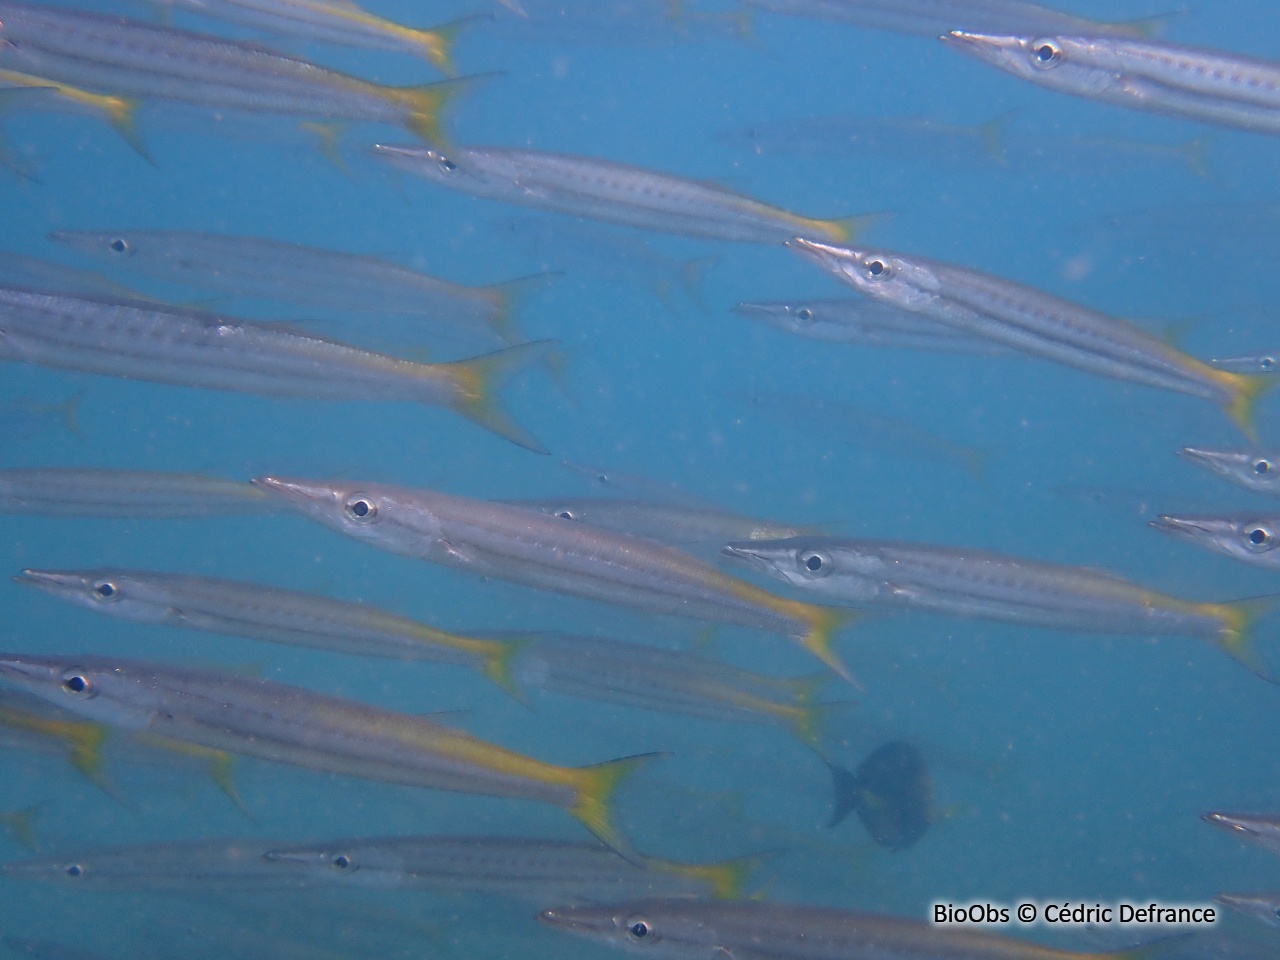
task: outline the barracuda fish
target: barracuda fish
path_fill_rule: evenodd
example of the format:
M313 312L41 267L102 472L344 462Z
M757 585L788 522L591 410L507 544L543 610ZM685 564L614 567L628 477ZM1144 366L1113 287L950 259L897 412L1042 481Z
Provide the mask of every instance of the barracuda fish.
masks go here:
M512 313L523 296L545 285L552 277L546 274L480 287L456 284L376 258L254 237L162 231L57 231L49 238L79 251L159 279L244 297L274 299L350 311L421 315L471 334L484 334L511 345L521 339Z
M195 474L82 468L0 469L0 512L77 517L160 519L275 512L282 508L278 501L248 483Z
M1236 451L1187 447L1177 451L1182 458L1208 469L1240 487L1271 496L1280 496L1280 451Z
M617 704L723 722L778 724L804 742L816 746L820 741L820 723L827 712L848 704L816 702L816 696L830 674L784 679L758 674L689 653L583 635L554 633L517 633L505 635L521 644L513 671L519 687L547 690L578 698Z
M1090 960L1138 960L1152 955L1149 946L1104 953L1086 953L1052 948L996 934L886 915L758 901L716 901L689 899L647 899L614 904L560 907L542 912L537 919L552 928L617 948L680 960L696 960L710 956L746 957L755 960Z
M1025 80L1058 91L1126 107L1257 132L1280 134L1280 67L1278 63L1211 50L1146 40L1096 36L1088 33L1046 31L1022 32L1010 26L997 28L998 34L954 29L942 38L952 47Z
M1280 569L1280 554L1275 552L1280 543L1280 516L1182 516L1160 515L1148 524L1155 529L1196 543L1206 548L1252 565L1273 569Z
M874 218L864 217L824 220L803 217L710 184L646 169L590 158L538 151L489 147L457 147L446 154L434 149L377 144L373 154L402 170L459 192L652 231L719 240L778 244L804 233L844 243L859 234Z
M932 321L917 314L873 300L814 300L766 303L739 303L730 310L735 314L808 339L901 349L995 355L1004 352L1000 347L969 335L945 324Z
M289 36L360 48L402 51L426 60L446 74L452 74L451 46L461 28L482 17L475 16L427 29L407 27L371 14L350 0L151 0L158 6L169 9L182 9L213 18L260 28Z
M808 259L867 296L931 318L973 336L1093 374L1200 397L1218 403L1246 434L1253 435L1252 412L1258 396L1276 382L1273 376L1240 374L1216 369L1125 321L1017 283L945 263L886 251L840 247L797 238L788 244Z
M310 878L301 872L281 870L263 856L281 841L250 839L160 843L96 848L56 858L45 856L0 865L0 875L22 881L60 884L68 888L105 890L182 891L225 890L229 891L303 888L310 885Z
M850 676L831 649L831 633L844 622L840 611L781 598L668 547L520 507L429 491L375 484L258 477L253 482L294 506L299 512L328 527L385 550L504 581L651 612L760 629L791 636L847 680Z
M593 526L672 545L691 544L733 540L779 539L813 531L807 528L761 520L725 511L688 507L679 504L632 499L568 497L553 499L504 501L510 505L530 509L565 520L576 520Z
M1243 915L1249 916L1276 929L1280 929L1280 892L1248 894L1224 893L1214 896L1215 901Z
M356 400L402 400L446 407L512 442L538 452L546 452L496 405L492 391L522 368L546 354L552 345L547 341L525 344L461 362L438 364L416 363L283 327L139 301L93 299L0 286L0 359L147 381L277 396Z
M70 85L12 70L0 69L0 107L17 105L37 109L51 109L81 113L97 118L109 124L127 144L149 162L155 163L136 128L135 115L137 101L131 98L98 94ZM33 92L45 91L45 95L18 101L6 95L9 90ZM3 46L3 33L0 31L0 50Z
M1210 812L1202 815L1201 819L1255 845L1275 855L1280 857L1280 815L1248 814Z
M439 888L450 891L465 890L504 895L544 905L559 899L598 899L600 895L711 895L735 898L758 859L749 857L715 864L698 865L648 858L632 863L602 844L489 836L397 836L381 838L357 838L281 847L268 851L264 856L285 872L297 872L317 882L379 888Z
M298 116L312 120L373 122L402 126L431 144L443 142L438 115L449 99L469 83L466 79L408 87L381 86L258 46L112 16L2 0L0 4L0 68L18 71L117 97L166 101L216 109Z
M606 844L626 856L630 848L612 820L611 799L622 781L653 754L575 768L548 764L421 718L277 683L215 672L100 656L46 656L15 654L0 656L0 679L90 720L201 747L337 774L411 786L548 803L563 807Z
M1058 30L1073 31L1093 36L1147 36L1159 30L1168 18L1164 16L1117 22L1094 21L1069 15L1053 9L1020 0L743 0L750 5L783 14L846 22L879 29L934 37L955 29L1018 31L1041 33Z
M132 289L89 271L81 270L56 262L0 250L0 284L28 288L55 289L61 292L100 298L146 300L145 296Z
M1249 627L1272 606L1268 599L1217 603L1186 601L1098 571L945 546L876 540L811 537L777 541L747 541L726 545L722 554L831 602L1007 622L1073 632L1198 637L1212 643L1269 682L1280 682L1270 664L1262 662L1250 642Z
M121 569L98 569L83 571L26 570L12 579L104 614L134 620L362 656L373 656L406 661L429 661L460 664L474 668L502 687L514 692L510 661L520 644L448 633L364 604L334 600L323 596L238 581Z

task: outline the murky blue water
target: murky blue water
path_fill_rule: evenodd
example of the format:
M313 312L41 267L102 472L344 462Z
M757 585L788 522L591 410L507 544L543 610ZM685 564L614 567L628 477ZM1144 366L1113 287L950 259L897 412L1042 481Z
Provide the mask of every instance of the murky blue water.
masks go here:
M844 289L786 250L646 235L463 196L393 173L365 156L369 143L408 141L402 130L352 126L342 137L347 170L336 168L286 117L212 129L175 111L143 109L140 127L157 160L152 167L93 119L16 112L3 120L11 148L40 180L0 179L0 248L92 267L44 237L54 229L162 228L253 234L393 258L456 282L489 283L547 270L563 273L521 311L526 333L561 340L569 363L562 385L535 371L507 390L511 410L554 454L527 453L443 411L403 404L286 401L6 366L0 379L0 466L81 466L363 478L497 498L599 493L561 460L668 482L728 509L865 535L962 545L1111 570L1176 595L1216 601L1278 592L1275 577L1147 530L1154 512L1266 505L1176 459L1177 447L1244 445L1213 405L1033 361L847 348L789 337L728 313L736 301L844 295ZM837 715L829 750L850 768L890 735L917 743L934 771L938 816L925 840L901 854L874 847L855 818L827 833L830 781L820 760L780 729L718 724L545 694L528 710L465 669L367 660L115 621L11 585L0 586L7 650L107 653L237 669L414 713L459 710L466 730L542 759L573 765L649 751L672 752L623 791L621 821L642 850L694 861L779 849L760 884L768 897L923 917L932 901L1036 899L1206 901L1222 890L1280 889L1280 862L1199 822L1205 809L1267 810L1280 806L1280 694L1197 640L1083 636L914 615L874 618L845 631L838 646L867 687L859 705ZM613 18L613 2L528 5L567 10L556 26L536 30L507 15L469 30L457 48L463 73L500 71L451 114L453 139L594 155L715 182L812 217L886 211L873 241L1013 278L1155 328L1180 327L1180 346L1199 356L1234 356L1280 347L1273 316L1280 239L1274 141L1077 100L1022 84L926 39L760 14L745 37L719 19L674 26L662 13ZM233 577L367 601L451 630L566 629L703 651L700 628L461 574L370 549L292 515L168 522L0 517L3 568L123 566ZM582 839L584 831L553 807L355 781L244 759L234 772L248 817L191 763L108 766L113 799L55 754L5 752L0 808L35 807L38 848L55 856L103 844L234 836L292 839L404 832L507 833ZM535 925L528 909L492 899L404 893L170 897L102 894L4 880L0 898L0 934L52 938L109 956L607 956ZM822 116L912 117L974 127L1004 115L1020 159L1003 165L970 148L922 152L911 140L867 154L743 148L743 130ZM836 399L989 453L988 469L976 477L939 455L818 418L797 427L743 401L750 394ZM1220 0L1176 19L1169 39L1280 57L1280 29L1271 3ZM175 24L254 38L383 83L409 84L437 76L412 57L285 41L177 14ZM805 652L764 633L717 627L709 649L724 660L781 676L813 671ZM335 314L310 329L408 357L426 349L412 327ZM375 12L412 25L446 21L484 4L381 2ZM1071 12L1110 19L1166 12L1160 0L1077 3ZM680 261L713 256L698 303L678 288ZM81 393L78 434L31 409ZM1081 950L1115 944L1043 929L1012 932ZM305 309L197 303L270 319L308 319ZM1205 137L1210 169L1200 174L1171 149ZM1261 438L1280 440L1280 404L1263 400ZM1058 147L1085 134L1104 146L1075 157ZM1137 153L1132 141L1171 145L1169 155ZM147 16L124 1L96 8ZM173 291L113 273L159 296ZM6 837L5 858L30 855Z

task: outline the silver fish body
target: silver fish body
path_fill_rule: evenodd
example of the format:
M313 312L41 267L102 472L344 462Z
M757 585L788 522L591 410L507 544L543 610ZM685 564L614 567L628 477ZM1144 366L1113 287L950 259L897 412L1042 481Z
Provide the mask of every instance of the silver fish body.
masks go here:
M1280 516L1269 515L1203 516L1181 516L1161 515L1148 524L1153 528L1193 542L1208 549L1249 564L1275 570L1280 567Z
M1216 895L1214 900L1245 916L1249 916L1275 929L1280 930L1280 891L1247 894L1233 893L1224 893Z
M593 526L672 545L721 542L748 539L779 539L807 532L802 528L721 511L646 500L596 497L566 497L554 499L505 501L514 506L523 507L565 520L575 520Z
M1280 857L1280 815L1270 814L1250 814L1219 812L1210 812L1201 816L1203 820L1253 844L1275 855Z
M1097 375L1205 398L1222 406L1245 431L1250 432L1253 401L1272 383L1266 376L1239 374L1217 369L1182 352L1132 324L1024 285L950 264L888 251L840 247L798 238L789 243L794 249L864 295L929 317L972 336Z
M733 313L804 338L898 349L983 354L998 354L1004 351L999 346L967 335L955 328L875 300L825 300L766 303L739 303L732 308Z
M1187 447L1177 451L1182 458L1205 468L1239 486L1252 491L1270 496L1280 496L1280 451L1252 450L1230 450Z
M953 927L886 915L758 901L715 901L684 898L639 900L610 904L558 907L541 913L538 919L554 929L624 950L679 960L706 960L713 957L749 957L757 960L1023 960L1100 960L1117 956L1062 950L988 932Z
M781 243L797 235L809 235L843 241L860 225L855 221L821 220L803 217L710 184L642 168L592 158L537 151L491 147L457 147L447 151L378 144L374 148L375 155L398 168L438 184L469 194L652 231L721 240L761 243Z
M829 647L829 632L839 623L838 612L780 598L664 545L508 504L380 484L319 481L261 477L253 481L319 523L380 548L484 576L549 591L652 612L756 628L800 639L809 650L839 670Z
M1018 77L1055 90L1131 108L1264 133L1280 134L1280 64L1223 52L1135 38L1038 32L989 34L954 30L943 39L958 49Z
M487 394L489 374L504 377L546 351L550 344L527 344L453 364L420 364L279 326L137 301L92 299L0 286L0 359L153 382L289 397L353 400L401 400L448 407L531 449L541 449L501 416L493 420Z
M81 468L0 469L0 512L22 514L114 518L178 518L275 512L282 507L262 491L248 483L197 474Z

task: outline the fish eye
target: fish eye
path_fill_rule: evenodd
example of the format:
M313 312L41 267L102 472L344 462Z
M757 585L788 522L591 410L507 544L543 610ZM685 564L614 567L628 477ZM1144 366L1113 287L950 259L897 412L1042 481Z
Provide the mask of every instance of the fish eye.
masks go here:
M1260 524L1256 524L1248 528L1246 532L1247 539L1252 546L1260 548L1268 548L1272 547L1274 538L1269 529Z
M88 699L94 696L96 692L91 682L82 672L70 670L62 674L61 685L65 691L78 699Z
M132 253L131 245L124 238L114 238L109 243L109 248L116 253Z
M92 594L95 600L99 600L113 602L120 598L120 591L118 587L109 580L104 579L95 582L92 587Z
M891 274L890 266L883 260L878 258L874 258L865 262L864 266L867 277L871 280L876 281L887 279Z
M642 940L649 936L651 929L650 924L644 920L637 919L630 922L627 927L628 934L634 940Z
M344 505L344 510L347 516L354 521L362 523L371 521L377 516L377 507L375 502L367 496L356 494L347 499Z
M1039 40L1033 46L1033 65L1043 69L1049 69L1061 62L1062 54L1060 46L1052 40Z
M63 869L63 873L70 878L76 878L81 877L84 873L83 867L77 863L73 862L66 865Z
M555 511L554 516L562 519L571 520L576 520L577 518L570 508L562 508Z
M441 157L438 166L439 164L440 169L446 172L452 172L457 168L455 163L447 158Z
M813 312L808 308L801 308L795 314L796 318L802 322L807 323L813 320Z
M799 560L802 567L808 576L815 577L822 577L831 572L832 564L830 557L820 551L808 550L799 553Z
M333 866L339 870L346 870L352 866L352 861L347 855L339 854L331 861Z
M1253 468L1256 475L1261 476L1267 475L1271 469L1271 465L1269 461L1265 459L1259 459L1253 464Z

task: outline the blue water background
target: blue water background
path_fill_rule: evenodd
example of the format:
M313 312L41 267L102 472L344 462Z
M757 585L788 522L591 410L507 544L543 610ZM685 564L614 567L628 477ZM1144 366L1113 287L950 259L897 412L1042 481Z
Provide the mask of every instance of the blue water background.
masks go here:
M1174 457L1179 445L1243 445L1233 426L1213 405L1033 361L848 348L793 338L728 313L736 301L845 294L843 288L786 250L631 233L468 197L395 173L365 156L369 143L408 143L403 130L355 126L343 135L347 171L335 167L284 117L219 132L144 110L141 128L158 161L153 168L93 119L24 114L4 118L11 148L37 165L40 182L0 179L0 247L92 267L44 237L56 229L166 228L251 234L390 257L457 282L489 283L550 269L564 274L521 311L526 333L562 341L569 366L563 385L535 371L506 391L512 411L554 454L538 458L443 411L400 404L284 401L6 366L1 380L3 467L65 465L364 478L495 498L599 493L561 465L561 459L641 474L738 511L869 535L963 545L1112 570L1175 595L1214 600L1277 593L1276 578L1145 529L1152 510L1269 507ZM621 797L625 827L646 852L692 860L778 849L767 896L922 917L933 900L1102 899L1205 901L1218 891L1280 888L1280 864L1199 822L1205 809L1273 809L1280 800L1280 694L1203 641L1083 636L921 616L879 617L845 631L839 648L867 688L859 706L839 715L833 751L850 767L889 734L917 742L932 762L942 816L919 846L898 855L871 846L856 819L825 833L829 786L823 764L782 730L701 722L545 695L532 713L466 670L365 660L116 621L2 584L6 648L37 652L90 651L232 667L410 712L466 710L457 722L478 735L553 762L576 764L660 749L674 756L639 775ZM452 113L453 139L587 154L710 180L814 217L886 211L872 241L986 270L1146 323L1185 326L1180 344L1201 357L1280 348L1270 308L1277 295L1276 140L1120 110L1031 87L921 38L760 14L747 38L717 26L681 33L658 17L649 31L606 21L598 30L531 32L509 19L471 29L457 47L463 72L501 71ZM291 515L164 523L0 517L4 569L117 565L250 579L374 603L449 629L569 629L700 650L699 625L614 610L386 555ZM557 808L354 781L243 760L235 773L251 822L196 770L123 766L107 771L124 802L113 801L54 756L8 754L0 807L39 805L38 840L56 854L102 844L239 835L301 839L400 832L504 832L577 838L586 834ZM838 115L913 116L977 125L1007 113L1052 156L1058 139L1084 132L1174 144L1210 137L1211 176L1174 161L1098 157L1090 165L1002 167L977 157L757 155L716 136L765 122ZM292 923L281 942L334 926L328 945L339 955L427 956L451 942L452 956L604 956L598 949L561 939L506 902L387 893L363 900L334 893L279 901ZM165 922L207 911L225 931L271 926L238 908L144 896L97 896L3 880L0 933L55 936L120 957L164 937ZM842 400L991 454L981 477L927 451L870 449L838 424L780 425L737 397L755 390ZM1169 27L1170 39L1280 58L1280 25L1272 3L1225 1L1193 8ZM423 83L437 74L408 56L289 42L283 48L384 83ZM816 664L781 638L717 627L714 655L765 672L800 676ZM311 329L408 356L424 356L428 339L409 326L338 314ZM637 244L669 264L710 255L702 307L670 286L674 273L635 271ZM388 1L369 5L389 18L425 26L475 10L477 5ZM79 436L26 408L82 392ZM1162 2L1072 3L1072 13L1113 18L1165 12ZM1263 440L1280 441L1280 404L1270 397L1258 416ZM307 310L258 305L257 317L304 320ZM176 24L261 37L179 13ZM1089 939L1040 930L1041 940L1090 949ZM175 933L165 949L200 952ZM99 6L145 16L145 6Z

